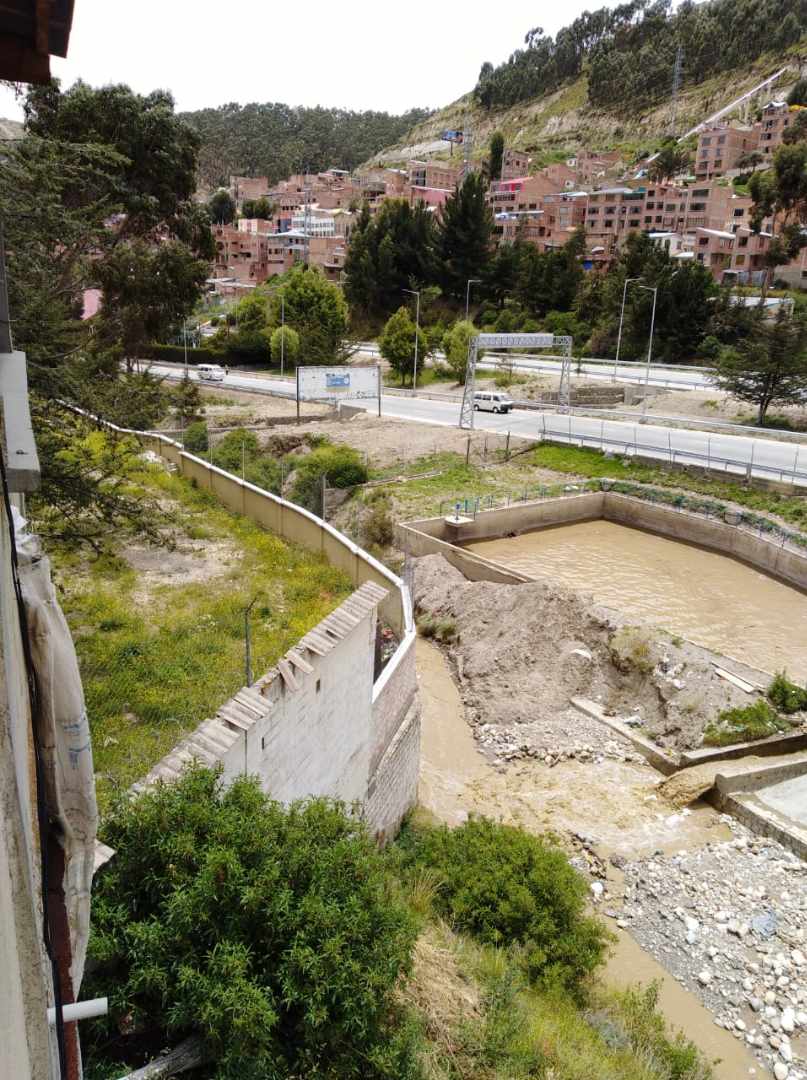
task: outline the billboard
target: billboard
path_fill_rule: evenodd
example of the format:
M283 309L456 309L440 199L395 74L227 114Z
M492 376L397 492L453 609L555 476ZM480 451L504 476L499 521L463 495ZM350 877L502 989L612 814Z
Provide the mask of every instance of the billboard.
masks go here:
M378 398L380 393L380 371L378 366L358 367L339 366L333 367L315 366L297 367L298 400L335 401L347 399L374 400Z
M446 130L441 133L440 138L442 141L446 141L452 143L462 144L464 140L464 132L457 130Z

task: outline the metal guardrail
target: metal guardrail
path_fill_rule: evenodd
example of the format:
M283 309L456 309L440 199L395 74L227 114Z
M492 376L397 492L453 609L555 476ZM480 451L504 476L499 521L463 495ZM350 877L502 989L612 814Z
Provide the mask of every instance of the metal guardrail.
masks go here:
M601 451L614 450L624 456L635 456L643 455L675 465L688 462L711 470L716 466L723 466L723 472L750 478L755 474L766 474L783 482L788 481L794 485L807 486L807 471L798 468L798 451L792 470L781 466L768 465L754 461L753 444L751 459L741 460L712 454L708 438L706 456L701 452L674 448L670 445L665 447L654 444L638 442L636 429L632 440L610 438L603 433L596 435L559 430L546 426L545 418L539 438L580 446L584 448L588 446Z

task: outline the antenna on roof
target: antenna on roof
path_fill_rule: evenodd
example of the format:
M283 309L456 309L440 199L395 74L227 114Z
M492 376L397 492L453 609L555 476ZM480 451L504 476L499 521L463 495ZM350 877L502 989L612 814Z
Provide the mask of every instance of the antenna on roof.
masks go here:
M683 48L680 44L677 49L673 73L671 103L670 128L670 133L673 138L676 134L678 97L682 81L683 55Z

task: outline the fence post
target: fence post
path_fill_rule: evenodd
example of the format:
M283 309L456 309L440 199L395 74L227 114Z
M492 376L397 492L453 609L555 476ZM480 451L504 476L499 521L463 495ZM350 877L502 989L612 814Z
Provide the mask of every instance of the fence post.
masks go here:
M508 430L506 438L505 456L505 460L509 462L510 456L510 431Z
M470 434L467 438L466 447L466 452L465 463L467 467L470 460L471 442L471 438Z
M323 473L321 484L321 494L322 498L321 517L323 521L327 521L327 484L326 475Z

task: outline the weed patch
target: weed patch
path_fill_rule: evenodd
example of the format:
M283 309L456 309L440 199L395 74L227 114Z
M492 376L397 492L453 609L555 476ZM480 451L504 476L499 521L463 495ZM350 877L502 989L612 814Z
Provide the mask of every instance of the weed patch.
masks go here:
M776 709L785 714L791 714L807 710L807 690L788 680L785 671L776 674L766 692L768 699Z
M703 743L707 746L720 747L742 742L756 741L791 730L791 722L777 713L765 699L759 699L751 705L722 711L718 716L716 722L710 723L704 730Z

